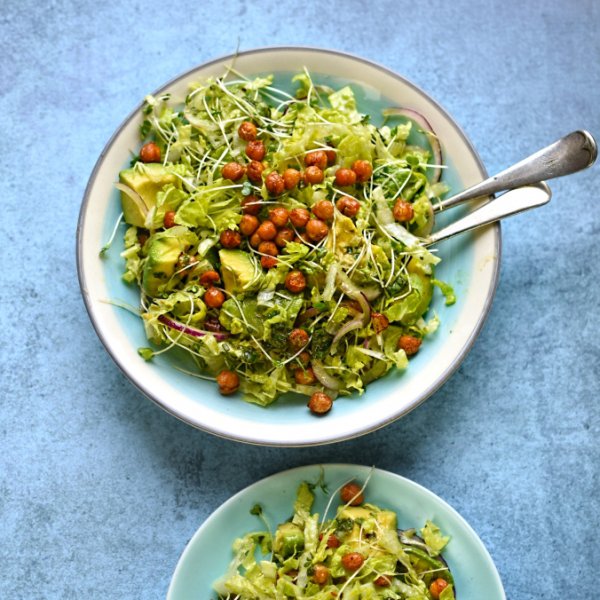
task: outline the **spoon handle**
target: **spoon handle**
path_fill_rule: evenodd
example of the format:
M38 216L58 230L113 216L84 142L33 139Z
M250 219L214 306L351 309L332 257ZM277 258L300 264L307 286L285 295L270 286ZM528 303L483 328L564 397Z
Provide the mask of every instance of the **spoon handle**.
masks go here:
M546 204L551 198L551 190L544 181L536 184L510 190L497 199L489 202L460 219L425 238L424 242L427 246L448 238L460 233L492 223L508 216Z
M591 134L583 129L571 133L494 176L434 205L434 210L438 211L450 208L465 201L494 194L504 190L515 188L574 173L592 165L597 157L597 145Z

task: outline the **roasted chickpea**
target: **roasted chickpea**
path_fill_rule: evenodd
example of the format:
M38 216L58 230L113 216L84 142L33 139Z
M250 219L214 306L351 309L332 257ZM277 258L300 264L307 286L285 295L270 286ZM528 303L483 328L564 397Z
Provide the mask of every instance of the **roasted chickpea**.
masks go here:
M339 211L344 215L348 217L353 217L357 215L359 211L361 206L359 201L351 197L347 196L343 196L337 201L336 206Z
M312 394L307 405L309 409L313 414L318 415L323 415L330 411L332 407L333 402L330 396L329 396L323 392L316 392Z
M318 219L310 219L306 226L306 233L309 239L315 242L317 242L325 238L328 234L329 230L327 224L322 221Z
M229 249L238 248L241 244L241 237L240 232L228 229L223 231L220 235L220 242L223 247Z
M139 244L143 247L149 237L149 231L145 229L138 228L137 235L137 240Z
M372 167L370 162L365 160L356 160L352 166L352 170L355 172L357 179L360 183L363 183L370 179L373 171Z
M244 166L239 163L235 162L229 162L223 166L221 173L222 173L223 178L233 181L237 181L243 177L245 171Z
M341 545L341 541L340 540L336 535L332 534L328 536L327 543L327 547L330 548L337 548Z
M247 176L249 180L253 183L258 185L262 183L262 174L264 170L264 165L258 161L253 160L247 165L246 172Z
M306 238L306 237L301 234L297 234L293 241L297 243L308 244L310 244L309 243Z
M310 218L310 214L308 210L303 208L294 208L290 213L289 217L291 222L295 227L300 228L305 227L308 222Z
M289 212L286 208L280 207L270 209L269 214L269 219L277 228L281 228L285 227L288 223L289 219Z
M327 158L327 162L328 166L335 164L337 156L336 152L332 149L328 149L330 150L325 150L325 153Z
M262 239L259 234L256 231L250 238L249 242L252 247L254 248L258 248L258 247L262 241Z
M320 219L324 221L330 220L333 218L334 210L334 206L330 201L326 200L319 200L312 208L313 213Z
M417 353L421 345L421 339L410 335L405 334L401 336L398 341L398 348L404 350L407 356L411 356Z
M290 190L297 186L300 181L300 173L297 169L289 168L284 171L283 176L284 183L285 189Z
M318 167L320 170L324 170L327 166L328 162L326 152L319 150L315 151L312 151L305 155L304 163L307 167L314 166Z
M266 149L264 143L260 140L254 140L248 142L245 150L246 154L251 160L258 161L262 161L266 153Z
M304 275L301 271L297 270L293 270L288 273L285 280L285 286L287 290L293 293L298 293L303 291L306 287L306 280Z
M148 142L141 147L139 156L141 161L145 163L155 163L161 161L161 152L159 147L156 143L152 142Z
M250 236L255 232L259 225L259 221L257 217L253 215L244 214L242 217L239 225L240 231L243 235Z
M278 256L279 252L278 248L274 242L270 241L262 241L258 247L258 251L263 254L270 256Z
M305 369L297 369L294 374L294 378L296 382L300 385L312 385L317 382L314 372L312 368L309 367Z
M387 587L391 585L391 580L387 577L382 575L376 578L373 583L377 586L382 587Z
M376 312L371 312L371 319L375 333L379 334L389 326L389 322L388 318L384 315Z
M408 202L402 199L398 199L395 204L393 208L393 215L396 221L401 222L407 222L411 221L414 215L414 211L413 207L410 202Z
M223 292L215 287L210 287L205 293L203 297L205 304L210 308L220 308L225 300L225 296Z
M238 134L241 139L245 141L252 141L256 139L257 135L257 129L253 122L247 121L243 121L240 125L238 129Z
M211 287L220 281L220 276L218 272L212 270L204 272L200 277L199 280L200 285L206 288L210 288Z
M275 241L276 245L281 248L285 247L285 245L293 240L295 235L292 229L285 228L278 231Z
M350 169L345 168L341 168L336 171L335 176L335 180L336 184L342 187L345 187L353 185L356 183L356 173Z
M277 262L278 262L276 257L270 256L261 256L261 266L266 269L270 269L276 266Z
M294 328L290 333L288 337L288 341L291 347L295 350L299 350L308 344L309 340L309 334L305 330L298 328Z
M218 374L216 379L219 386L219 390L222 395L228 395L234 393L239 387L240 382L239 377L236 373L228 370L223 370Z
M256 216L260 212L262 201L260 198L254 195L249 195L242 199L241 204L242 211L244 214L248 214Z
M263 241L267 241L272 240L276 237L277 233L277 229L272 221L268 220L264 220L259 226L257 230L258 235L260 236Z
M319 167L315 166L309 166L304 172L304 177L306 182L312 184L317 184L322 182L324 178L323 171Z
M167 211L164 216L163 220L163 224L166 229L170 228L174 226L175 224L175 215L176 215L175 211Z
M364 559L363 555L357 552L352 552L344 555L341 560L342 564L344 568L350 571L357 571L361 567L364 562Z
M273 171L269 173L265 179L265 186L268 192L272 195L277 196L283 193L285 186L284 181L281 175L277 171Z
M436 600L439 599L441 592L448 586L448 582L442 578L438 578L432 582L429 589L432 597Z
M329 569L323 565L319 564L314 566L313 575L312 577L314 582L320 585L324 585L328 581L329 577Z
M354 482L349 482L342 487L340 491L340 497L342 502L351 506L358 506L364 502L364 496L362 493L361 486Z
M307 367L310 363L310 356L309 352L305 351L302 351L298 356L296 360L298 360L303 367Z

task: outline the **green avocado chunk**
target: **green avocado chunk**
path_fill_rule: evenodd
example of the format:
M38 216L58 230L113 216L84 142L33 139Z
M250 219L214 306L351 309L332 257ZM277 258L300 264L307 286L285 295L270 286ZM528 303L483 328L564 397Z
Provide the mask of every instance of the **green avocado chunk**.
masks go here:
M255 267L248 253L240 250L222 249L218 252L221 264L221 273L225 289L231 293L245 291L246 286L255 278Z
M147 212L155 206L157 194L166 184L175 184L177 180L176 176L169 172L162 164L154 163L144 163L138 162L134 167L123 170L119 173L119 179L121 183L129 187L141 197L144 206L140 206L132 197L121 191L121 201L125 222L140 227L144 227Z
M302 529L297 525L289 521L278 526L273 544L273 551L277 554L285 558L293 555L298 552L301 552L304 548L305 541Z
M184 252L197 242L196 236L184 226L176 226L155 234L148 240L148 253L143 272L142 285L146 294L153 297L166 290L169 281L174 285L176 282L172 280L178 258Z

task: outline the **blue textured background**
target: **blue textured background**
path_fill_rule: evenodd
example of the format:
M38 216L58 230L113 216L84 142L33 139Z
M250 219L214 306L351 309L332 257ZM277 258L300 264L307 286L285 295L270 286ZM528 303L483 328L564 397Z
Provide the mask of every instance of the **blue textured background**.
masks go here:
M87 177L110 134L145 94L177 74L215 56L263 45L293 44L325 46L358 54L395 69L438 99L464 127L492 173L572 130L583 127L600 137L600 4L593 0L532 2L502 1L355 2L201 2L183 6L154 2L9 2L0 13L0 111L2 122L0 165L2 265L0 332L0 598L163 598L180 552L201 521L234 492L257 479L290 466L323 461L358 462L392 470L427 486L457 508L478 532L494 557L510 599L588 598L600 564L597 523L600 519L600 368L599 315L600 213L598 168L553 183L554 199L549 206L507 222L503 228L504 252L499 289L488 322L466 361L444 388L412 414L384 430L350 442L320 448L280 450L248 447L214 438L176 421L140 395L115 367L92 330L78 291L74 254L76 220Z

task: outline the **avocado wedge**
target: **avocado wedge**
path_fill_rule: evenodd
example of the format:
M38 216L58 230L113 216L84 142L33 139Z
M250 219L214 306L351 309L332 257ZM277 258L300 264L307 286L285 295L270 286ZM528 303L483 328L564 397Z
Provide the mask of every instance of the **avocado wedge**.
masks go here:
M125 191L121 190L121 201L125 222L140 227L144 227L147 213L156 203L157 194L168 184L175 184L177 180L176 176L169 172L162 164L154 163L144 163L138 162L131 168L122 170L119 174L120 183L133 190L134 194L130 194Z

